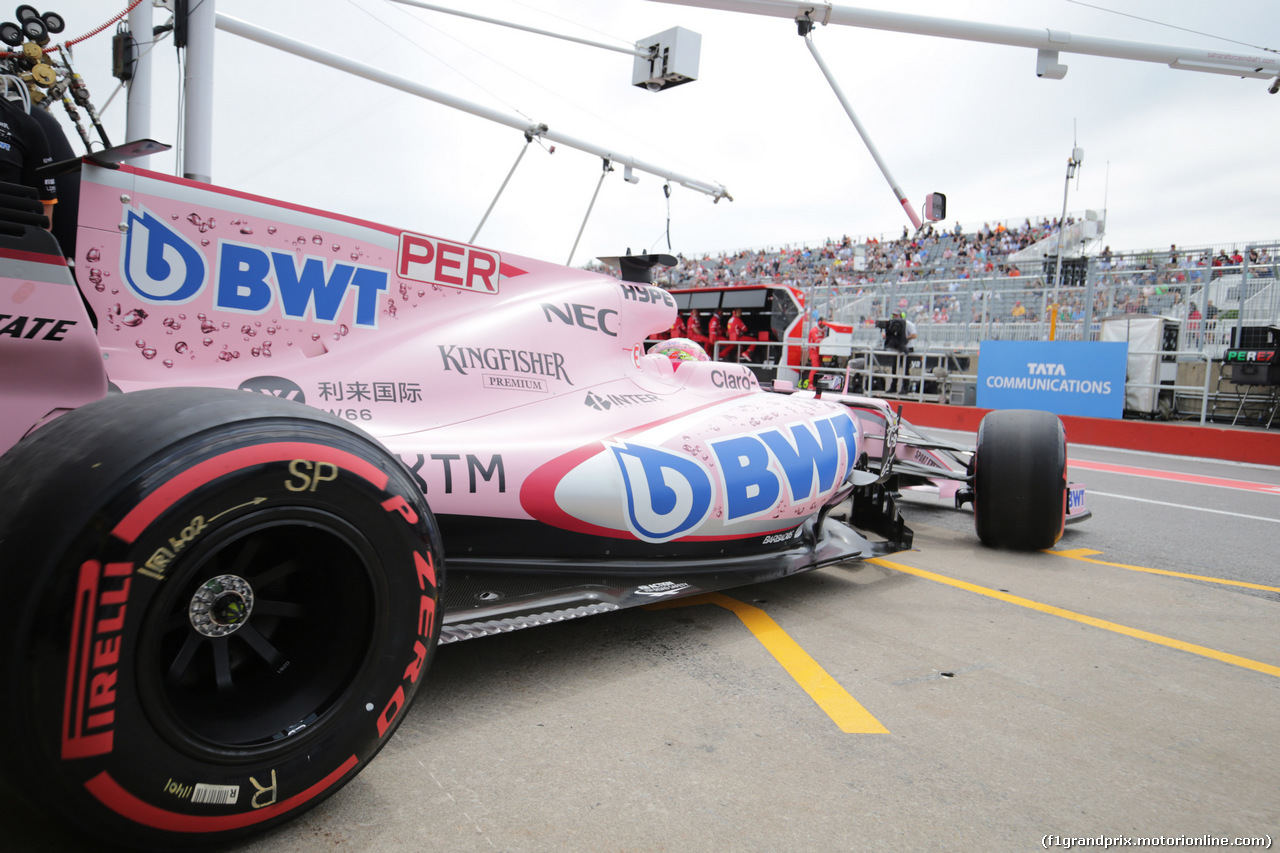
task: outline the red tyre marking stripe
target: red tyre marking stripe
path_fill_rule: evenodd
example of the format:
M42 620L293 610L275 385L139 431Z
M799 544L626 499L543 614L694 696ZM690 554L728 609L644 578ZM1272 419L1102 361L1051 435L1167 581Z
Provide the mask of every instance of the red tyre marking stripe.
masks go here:
M161 514L182 498L196 489L226 474L255 465L298 459L332 463L365 479L381 490L385 490L390 476L375 465L351 453L328 446L298 442L277 442L232 450L187 469L159 487L144 499L119 522L112 534L130 545Z
M1280 486L1257 482L1204 476L1142 468L1076 460L1070 460L1069 465L1077 468L1181 482L1194 484L1215 486L1274 494L1280 494Z
M228 831L260 823L297 808L330 788L360 763L353 754L342 765L315 784L298 794L285 800L253 811L230 815L210 816L189 815L163 809L144 802L125 789L104 770L85 783L86 789L106 807L137 824L167 831L198 833Z

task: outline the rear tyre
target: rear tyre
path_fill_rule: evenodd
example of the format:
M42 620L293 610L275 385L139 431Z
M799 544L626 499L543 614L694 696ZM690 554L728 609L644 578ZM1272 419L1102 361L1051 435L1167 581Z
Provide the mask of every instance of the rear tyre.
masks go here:
M1 574L9 616L0 622L0 680L8 694L0 709L1 775L32 805L89 833L132 848L175 849L217 845L288 820L334 793L369 762L402 720L434 652L440 625L437 591L443 569L438 528L424 500L404 467L364 433L319 411L264 395L209 389L162 389L106 398L65 415L21 442L0 460L7 501L0 509Z
M1060 419L1051 413L1033 410L1004 410L988 413L980 424L973 463L974 521L978 538L988 546L1021 550L1037 550L1052 547L1062 535L1066 518L1067 492L1065 431Z

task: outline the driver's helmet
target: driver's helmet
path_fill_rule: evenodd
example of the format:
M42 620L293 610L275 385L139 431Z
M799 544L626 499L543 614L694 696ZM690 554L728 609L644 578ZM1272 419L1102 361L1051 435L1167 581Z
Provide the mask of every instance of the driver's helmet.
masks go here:
M707 361L711 360L704 348L696 342L687 338L673 338L658 342L650 348L649 354L665 355L674 362L693 361Z

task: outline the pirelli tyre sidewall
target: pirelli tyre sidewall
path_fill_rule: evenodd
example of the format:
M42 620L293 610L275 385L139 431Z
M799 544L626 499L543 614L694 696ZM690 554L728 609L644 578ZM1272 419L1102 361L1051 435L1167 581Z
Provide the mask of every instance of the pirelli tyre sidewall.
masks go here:
M215 845L289 819L333 793L367 764L396 729L426 674L440 631L438 591L444 569L437 526L407 470L369 437L337 419L295 403L241 391L166 389L111 397L65 415L19 444L0 460L8 501L0 509L0 554L9 616L0 622L0 680L7 694L0 716L5 759L0 771L12 788L38 808L95 835L134 847L167 848Z
M1065 431L1060 419L1052 413L1038 410L1001 410L988 413L980 424L973 464L974 519L976 532L982 542L988 546L1020 550L1050 549L1060 538L1065 526L1067 498L1067 461Z

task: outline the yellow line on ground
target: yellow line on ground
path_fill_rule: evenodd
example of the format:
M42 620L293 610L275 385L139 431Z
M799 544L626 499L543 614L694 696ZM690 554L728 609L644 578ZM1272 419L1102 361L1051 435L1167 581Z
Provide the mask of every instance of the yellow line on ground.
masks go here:
M1016 596L931 572L878 558L871 558L868 562L1041 612L1201 656L1273 676L1280 677L1280 667L1133 628Z
M1269 586L1205 576L1196 575L1092 559L1090 555L1100 554L1104 552L1084 548L1058 551L1046 551L1046 553L1096 564L1110 566L1138 572L1195 580L1280 593L1280 587Z
M664 609L707 604L718 605L734 613L789 674L839 727L845 733L870 734L887 734L888 730L864 707L859 703L806 652L763 610L718 593L707 593L699 596L648 605L645 609Z

